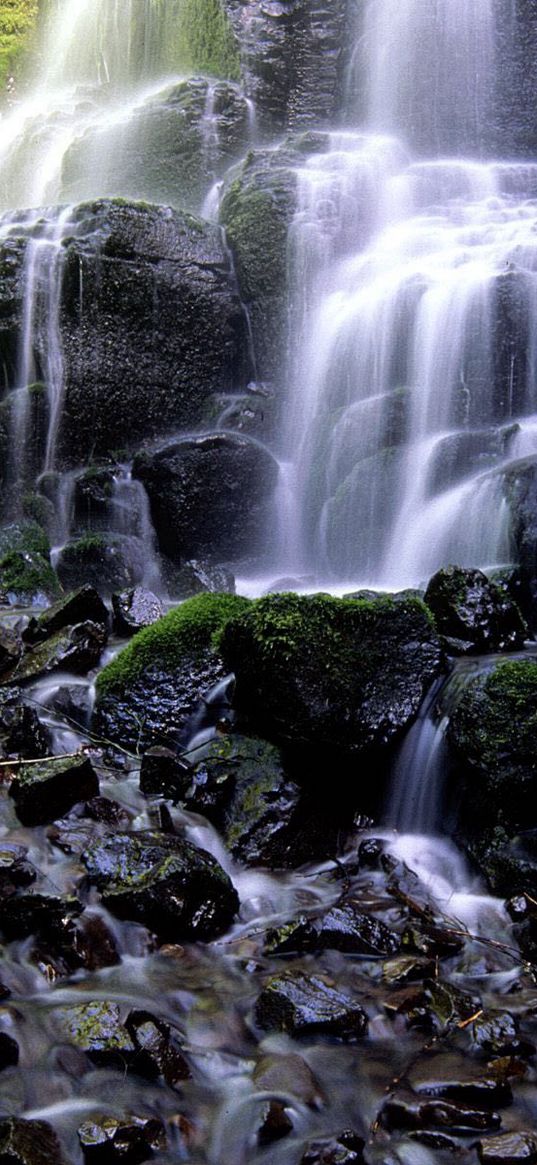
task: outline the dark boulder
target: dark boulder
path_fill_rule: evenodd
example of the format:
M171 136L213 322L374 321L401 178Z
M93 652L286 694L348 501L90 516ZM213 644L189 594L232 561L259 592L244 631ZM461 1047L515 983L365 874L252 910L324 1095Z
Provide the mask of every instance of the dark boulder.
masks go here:
M228 929L238 909L239 901L231 882L218 863L211 855L176 836L160 833L142 832L135 834L121 834L94 842L82 855L90 879L101 891L104 905L118 917L140 922L164 940L175 941L186 939L209 941Z
M107 641L107 631L103 625L90 622L85 622L59 632L54 636L32 647L29 647L9 676L4 678L2 682L20 683L46 675L58 670L64 670L84 674L97 666Z
M68 588L79 587L86 583L93 587L98 585L100 590L107 595L131 587L138 581L143 572L143 564L133 540L114 535L100 535L91 533L70 542L60 550L57 562L57 572L63 586Z
M181 1083L191 1078L191 1071L181 1049L181 1045L176 1035L172 1033L170 1026L149 1013L141 1011L133 1011L127 1016L126 1027L132 1036L141 1056L146 1062L144 1074L150 1077L161 1076L170 1088L178 1089Z
M16 1040L14 1039L5 1032L0 1032L0 1071L17 1065L19 1061L19 1047Z
M362 1165L364 1160L363 1151L365 1144L363 1139L351 1130L346 1130L332 1137L320 1139L309 1143L299 1165Z
M396 740L416 715L426 690L442 667L442 651L430 614L419 600L393 601L386 599L373 602L335 599L325 595L303 596L283 594L264 597L226 624L220 637L220 647L226 666L236 674L235 707L249 716L262 734L282 742L328 747L338 752L357 754L380 748Z
M84 1122L79 1128L77 1134L86 1165L137 1165L153 1156L153 1153L166 1148L166 1136L164 1126L158 1118L132 1115L120 1119L109 1115L103 1115Z
M255 1011L256 1022L263 1030L284 1032L294 1036L325 1034L351 1043L366 1035L367 1017L357 1001L328 985L321 978L298 971L288 971L269 980L257 1001Z
M59 1008L56 1013L58 1032L64 1042L69 1042L86 1054L96 1065L104 1067L117 1067L124 1071L130 1068L136 1070L139 1054L135 1043L121 1019L120 1008L117 1003L103 1000L67 1007Z
M439 632L448 638L448 643L453 640L469 642L476 653L519 650L530 633L515 602L480 571L454 566L449 566L438 571L429 582L424 598L426 604L432 612Z
M5 526L0 529L0 593L5 601L12 605L30 606L43 605L57 598L61 590L57 575L50 563L50 547L48 539L41 526L33 521L27 520Z
M161 552L174 561L203 557L212 561L241 556L261 548L268 519L268 507L278 476L277 464L271 455L258 444L238 434L219 433L175 442L154 453L139 453L133 462L133 473L143 484L149 497L152 518Z
M387 1101L381 1110L381 1121L388 1130L403 1129L446 1129L464 1135L477 1131L497 1131L501 1126L501 1118L498 1113L438 1098L420 1098L411 1093L402 1092Z
M47 939L51 936L55 938L67 919L75 917L81 913L82 907L78 899L71 895L62 894L48 879L38 876L38 871L33 871L33 880L20 883L21 869L11 874L11 887L6 880L0 889L0 927L8 940L38 935Z
M307 919L302 916L280 927L267 931L265 943L265 952L278 954L312 952L330 949L371 958L384 958L399 951L401 944L400 937L379 920L360 911L356 902L343 900L319 918Z
M187 734L187 725L201 698L226 674L220 657L213 646L214 634L230 616L247 606L248 601L237 596L203 594L187 601L153 625L136 634L129 644L97 677L97 696L92 726L97 735L127 747L147 749L155 745L176 746Z
M235 593L235 578L231 571L221 566L214 566L204 560L192 560L184 563L179 567L175 567L171 561L164 562L164 573L170 593L180 599L185 599L197 594L206 592L213 593Z
M131 636L145 627L150 626L164 615L164 608L160 599L151 592L142 587L138 587L112 595L112 605L114 616L115 630L121 635Z
M15 631L0 624L0 674L4 672L11 672L18 662L23 650L23 646L20 637Z
M14 801L18 817L23 824L33 826L51 822L67 813L78 802L88 800L99 794L99 782L90 760L83 756L78 757L46 759L39 764L21 765L11 783L9 793Z
M480 1162L484 1165L525 1165L534 1165L537 1160L537 1138L533 1132L513 1131L496 1135L483 1140L478 1143L478 1153Z
M21 690L16 687L6 687L0 690L0 751L4 757L12 756L25 759L32 759L46 756L49 751L51 740L48 728L42 724L35 708L23 701Z
M86 585L64 597L37 617L32 616L22 634L24 642L31 645L37 644L54 636L59 632L77 624L89 622L107 626L108 622L108 611L99 594L94 587Z
M4 1165L63 1165L65 1160L56 1133L46 1121L26 1120L16 1117L9 1117L0 1122L0 1162Z
M174 801L183 800L192 780L193 769L187 760L182 759L180 755L168 748L155 746L144 753L142 757L140 772L140 791L147 795L162 795Z

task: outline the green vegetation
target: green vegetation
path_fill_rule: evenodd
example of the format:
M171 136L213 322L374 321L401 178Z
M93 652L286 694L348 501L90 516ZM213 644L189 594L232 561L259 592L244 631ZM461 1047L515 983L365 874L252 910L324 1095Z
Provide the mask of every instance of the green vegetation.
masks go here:
M29 600L38 595L44 595L50 598L55 598L59 596L61 589L55 572L50 564L48 539L42 527L36 521L23 521L1 528L0 533L0 591L17 596L17 598Z
M163 669L178 667L186 656L204 651L212 645L214 636L227 620L243 611L249 604L249 600L231 594L201 594L190 599L151 626L136 634L128 645L100 674L97 681L98 692L100 696L113 691L120 691L137 680L142 673L153 665Z
M240 58L238 46L228 18L219 0L183 0L179 17L180 41L184 65L190 70L221 78L240 81Z
M24 55L33 47L33 35L36 28L38 13L38 0L3 0L0 4L0 91L4 88L10 76L19 72Z

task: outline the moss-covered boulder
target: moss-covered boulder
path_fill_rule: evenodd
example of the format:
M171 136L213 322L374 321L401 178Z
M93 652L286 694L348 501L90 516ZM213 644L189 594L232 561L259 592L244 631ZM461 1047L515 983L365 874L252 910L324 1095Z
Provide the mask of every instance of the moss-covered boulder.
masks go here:
M164 940L175 942L186 939L209 941L228 929L238 909L239 900L231 881L212 855L177 836L151 832L120 834L93 843L83 855L89 878L101 891L104 905L117 917L140 922Z
M157 744L177 743L182 737L189 719L202 695L225 674L221 658L213 644L213 637L227 619L248 607L248 600L234 595L203 594L190 599L154 624L135 635L128 645L100 674L97 680L97 696L93 722L94 731L106 738L132 748L147 748Z
M226 624L220 637L220 648L226 666L237 674L235 704L241 712L248 715L262 734L281 742L327 747L339 753L356 754L384 747L397 739L415 716L427 689L442 667L441 645L431 615L420 599L364 601L336 599L326 595L300 596L293 594L271 595L254 603Z
M448 566L438 571L429 582L424 598L425 603L433 613L438 630L448 638L450 647L457 653L459 649L480 653L519 650L530 633L518 607L508 594L478 570L452 566Z
M103 625L88 621L65 629L43 642L27 648L12 671L1 676L1 683L21 683L38 678L56 671L63 670L84 674L97 666L107 640L107 632Z
M0 528L0 592L5 602L17 605L45 605L47 601L57 599L61 592L59 580L50 562L50 548L47 536L39 524L30 520L23 520Z
M82 756L74 758L57 758L45 759L41 764L21 765L18 769L9 790L17 811L17 815L23 824L30 826L45 824L63 816L78 802L89 800L99 794L99 781L89 758Z
M67 589L81 588L84 584L98 588L106 595L131 587L138 582L143 572L143 565L133 540L114 536L90 533L70 542L61 549L57 562L57 572L63 586Z

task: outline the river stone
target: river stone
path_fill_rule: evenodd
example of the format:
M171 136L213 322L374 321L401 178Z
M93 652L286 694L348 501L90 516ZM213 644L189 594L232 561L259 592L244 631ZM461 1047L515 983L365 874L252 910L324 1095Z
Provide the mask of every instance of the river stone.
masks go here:
M261 1105L260 1122L257 1134L257 1140L259 1147L263 1148L282 1139L293 1131L293 1123L289 1114L283 1103L278 1100L268 1100Z
M270 1052L261 1056L254 1068L253 1079L258 1088L262 1091L288 1095L315 1109L321 1106L323 1099L322 1088L304 1058L296 1053L283 1054Z
M153 1153L166 1148L166 1135L162 1122L156 1117L129 1116L119 1119L109 1115L98 1115L80 1125L77 1133L85 1162L89 1165L129 1165L135 1165L151 1157Z
M132 1011L127 1017L126 1026L140 1052L141 1057L146 1063L144 1074L150 1077L161 1075L170 1088L177 1089L183 1081L191 1078L191 1072L177 1039L172 1033L169 1025L158 1019L148 1012L140 1011Z
M162 939L175 942L184 939L208 941L227 931L238 909L239 900L230 880L212 855L181 838L161 833L145 832L118 835L94 842L82 855L90 879L101 891L104 905L117 917L140 922Z
M55 758L31 765L21 765L11 783L9 793L14 801L18 817L24 825L34 826L49 823L63 816L78 802L89 800L99 794L99 781L89 758L83 756L64 758Z
M56 1134L50 1125L44 1121L25 1120L17 1117L9 1117L0 1122L0 1162L4 1165L64 1165L64 1158Z
M32 705L23 702L21 690L15 687L0 688L0 751L4 757L14 756L24 759L44 757L48 754L52 738L48 729L40 720L36 710Z
M147 795L162 795L176 801L183 800L192 780L193 770L188 761L172 750L164 747L155 746L144 753L141 760L140 777L140 791Z
M433 613L439 632L450 639L470 642L476 653L519 650L523 645L529 633L518 607L509 596L487 578L481 571L453 566L449 566L438 571L429 582L424 598L425 603Z
M472 1043L475 1050L490 1058L510 1056L532 1056L535 1052L535 1047L520 1035L518 1019L509 1012L490 1012L486 1011L472 1024Z
M23 646L17 632L0 624L0 674L7 671L11 672L18 662L23 650Z
M336 599L325 595L304 596L281 594L264 597L224 626L220 639L220 647L226 666L236 674L235 707L249 716L261 734L280 742L329 748L335 753L362 754L394 742L415 717L427 689L442 667L442 649L428 611L419 600L366 602Z
M497 1131L501 1125L501 1118L498 1113L437 1098L425 1099L417 1097L410 1092L402 1091L385 1103L381 1111L382 1124L389 1130L402 1129L447 1129L464 1135L474 1131Z
M64 894L47 879L43 877L38 878L36 870L34 882L20 885L15 881L15 890L7 893L5 885L0 891L0 927L8 940L23 938L36 934L46 939L51 935L55 937L67 919L75 917L81 913L82 907L78 899L73 895Z
M57 572L63 586L69 588L79 587L85 583L94 587L97 586L106 595L132 587L138 581L143 572L144 564L139 556L139 551L134 540L117 535L102 535L91 533L66 544L60 551L57 562Z
M119 635L131 636L143 628L151 625L164 615L164 608L160 599L146 588L139 587L118 593L112 594L112 606L114 615L115 629Z
M309 1143L299 1165L362 1165L364 1160L363 1151L365 1144L363 1139L351 1130L346 1130L335 1136L317 1140Z
M135 1067L138 1056L138 1049L120 1017L120 1007L114 1002L100 1000L57 1009L56 1020L61 1037L81 1050L96 1064L103 1067L118 1067L122 1069Z
M360 911L354 901L344 901L329 910L317 923L318 944L321 948L337 950L346 953L376 958L384 958L398 951L401 945L400 937L392 931L381 921Z
M59 461L73 466L117 450L118 438L131 444L181 428L191 430L199 423L207 398L216 392L235 390L249 378L247 325L219 228L167 207L102 199L81 205L73 211L74 232L65 248L61 314L61 336L66 387L58 444Z
M251 553L260 548L269 518L268 505L278 478L278 467L273 457L259 444L241 434L221 433L176 441L155 452L140 452L134 459L132 475L142 481L149 498L152 518L160 551L174 562L200 558L217 561Z
M19 1061L19 1047L15 1039L4 1032L0 1032L0 1071L17 1065Z
M256 1023L265 1030L283 1032L294 1036L323 1034L336 1037L347 1042L355 1042L366 1034L367 1016L357 1001L330 986L318 977L299 971L288 971L269 980L258 998L255 1009Z
M106 627L108 623L108 611L97 590L93 586L86 585L65 596L37 617L32 616L22 634L24 642L30 644L36 644L48 639L65 629L81 623L92 622Z
M103 625L87 621L66 629L44 641L28 648L13 671L3 680L12 683L19 683L30 680L61 670L84 674L97 666L107 641L107 632Z
M196 594L205 592L220 593L235 593L235 578L231 571L221 566L214 566L204 560L192 560L175 569L171 563L168 570L165 574L170 591L179 599L186 599Z
M483 1165L516 1165L520 1162L532 1165L537 1161L537 1138L532 1132L519 1132L515 1131L501 1134L483 1140L478 1143L478 1156Z

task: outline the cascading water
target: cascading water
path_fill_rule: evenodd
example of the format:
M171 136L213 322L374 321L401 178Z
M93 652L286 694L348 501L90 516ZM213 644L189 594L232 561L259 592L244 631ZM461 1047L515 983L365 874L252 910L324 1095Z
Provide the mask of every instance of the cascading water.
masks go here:
M282 456L288 463L286 502L280 497L280 566L286 571L308 572L328 580L395 588L420 585L443 563L490 566L511 560L509 515L502 484L502 468L517 457L520 432L530 433L536 408L537 168L531 163L468 160L472 151L486 152L486 113L494 88L494 27L492 3L448 1L433 6L412 2L401 6L388 1L369 5L360 44L369 62L369 134L331 134L329 152L311 156L298 174L298 206L289 241L296 288L289 378L291 386ZM413 160L408 149L419 151L431 160ZM537 447L526 437L525 452ZM396 132L402 140L377 135Z

